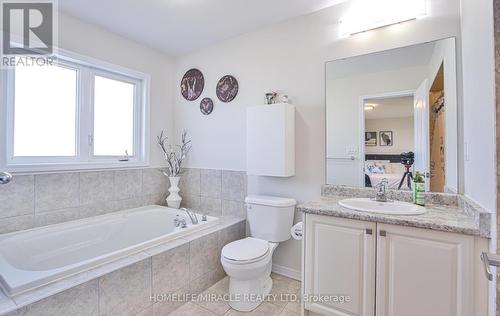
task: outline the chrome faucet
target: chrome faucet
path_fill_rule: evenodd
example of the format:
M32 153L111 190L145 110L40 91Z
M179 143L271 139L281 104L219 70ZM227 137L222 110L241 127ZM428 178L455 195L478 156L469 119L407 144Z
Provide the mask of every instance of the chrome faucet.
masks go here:
M189 217L191 221L192 224L194 225L198 224L198 219L196 214L191 210L187 208L181 208L181 210L185 211Z
M181 219L178 214L177 216L176 214L176 216L174 220L174 227L179 228L179 227L181 228L185 228L187 227L187 223L186 223L185 219Z
M375 186L376 190L376 192L375 201L380 202L387 202L389 201L386 194L386 188L388 184L388 180L385 178L383 179L382 179L380 183Z
M0 184L5 184L9 183L12 179L13 177L10 173L4 172L0 172Z

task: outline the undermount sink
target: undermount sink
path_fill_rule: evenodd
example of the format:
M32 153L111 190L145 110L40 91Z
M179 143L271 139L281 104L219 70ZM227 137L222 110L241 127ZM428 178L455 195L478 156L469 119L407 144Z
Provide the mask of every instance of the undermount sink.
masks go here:
M424 207L409 203L400 201L378 202L372 199L368 198L351 198L347 199L339 200L338 204L349 209L365 212L386 214L395 215L418 215L423 214L427 211Z

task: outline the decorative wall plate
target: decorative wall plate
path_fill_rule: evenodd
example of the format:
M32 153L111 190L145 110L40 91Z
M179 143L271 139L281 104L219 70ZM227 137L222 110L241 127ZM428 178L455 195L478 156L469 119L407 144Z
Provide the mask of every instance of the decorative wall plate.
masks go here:
M204 87L204 79L203 75L200 70L194 68L187 71L184 75L181 81L180 88L181 86L181 93L184 98L189 101L195 100L200 96L203 91Z
M211 98L205 97L207 98L203 98L200 103L200 110L202 114L207 115L211 114L213 110L214 104L213 106L213 102Z
M230 75L224 75L219 81L216 87L216 94L219 100L226 103L232 101L236 96L237 95L239 86L237 81L236 78Z

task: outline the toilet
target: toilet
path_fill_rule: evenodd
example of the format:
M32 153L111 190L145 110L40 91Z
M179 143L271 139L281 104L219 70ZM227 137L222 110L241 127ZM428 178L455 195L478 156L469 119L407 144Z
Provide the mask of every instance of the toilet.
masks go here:
M234 309L240 311L250 311L256 308L270 292L272 288L272 280L270 276L272 267L272 256L279 243L287 240L291 237L290 230L293 224L294 212L296 203L295 199L266 196L249 196L245 199L247 210L247 220L250 237L234 241L224 246L221 252L221 263L229 278L229 288L230 300L229 305Z

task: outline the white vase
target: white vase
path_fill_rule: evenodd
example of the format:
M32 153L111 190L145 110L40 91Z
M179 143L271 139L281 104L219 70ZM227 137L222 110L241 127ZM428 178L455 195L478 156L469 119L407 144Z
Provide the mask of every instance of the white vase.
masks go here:
M179 183L180 177L169 177L170 183L170 187L168 191L170 192L170 193L166 199L167 205L167 206L173 208L179 208L182 200L182 198L179 194L180 189L179 189L178 185Z

